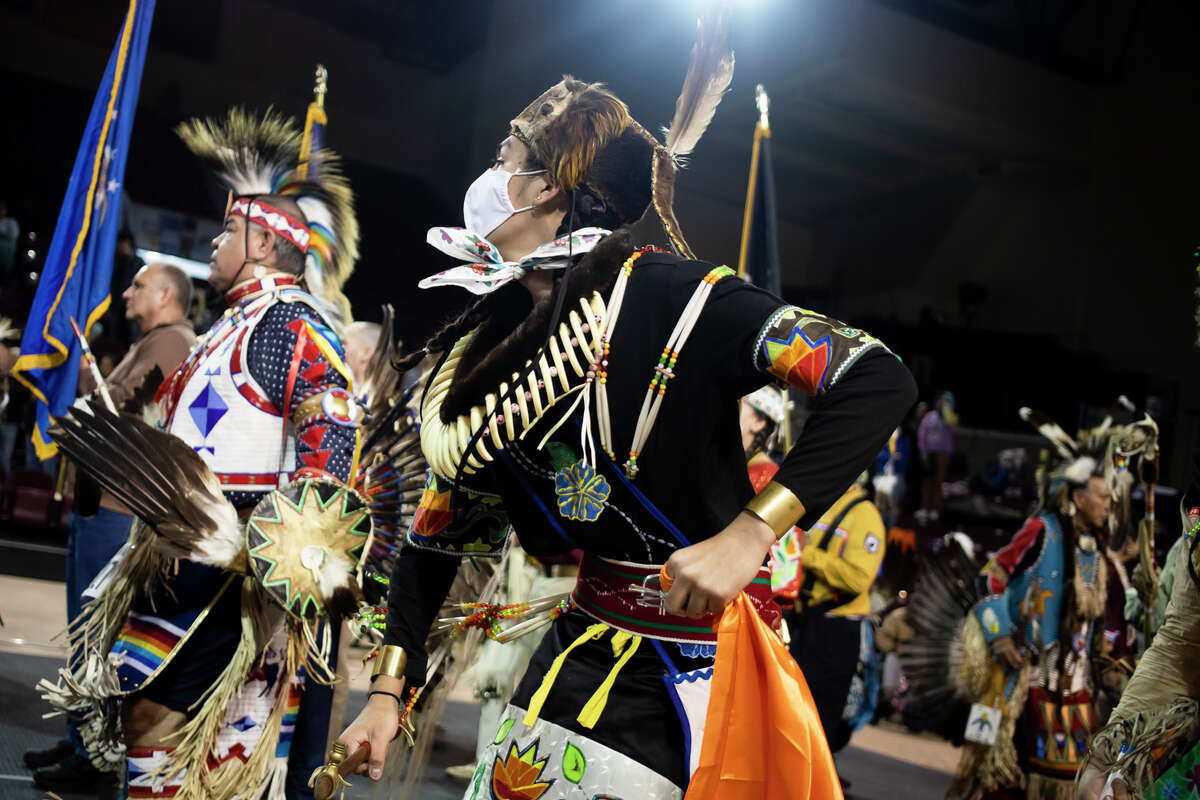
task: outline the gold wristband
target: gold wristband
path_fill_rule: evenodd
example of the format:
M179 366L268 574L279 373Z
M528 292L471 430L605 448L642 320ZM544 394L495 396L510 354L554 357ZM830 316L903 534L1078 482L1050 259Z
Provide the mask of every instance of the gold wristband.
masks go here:
M321 413L323 409L323 403L324 393L319 393L304 400L292 409L292 420L294 424L298 425L310 417L314 416Z
M326 398L329 398L333 418L340 418L344 420L357 420L352 423L356 428L359 424L358 418L362 416L355 408L356 402L348 393L344 394L338 393L330 394L330 389L310 397L297 404L292 411L292 418L293 424L298 425L309 419L326 414L325 407Z
M779 483L771 481L746 505L745 510L756 516L770 527L778 538L792 528L805 514L805 508L802 502L788 489Z
M381 675L399 679L403 678L408 656L402 647L395 645L384 645L380 650L375 661L375 665L372 675L372 680Z

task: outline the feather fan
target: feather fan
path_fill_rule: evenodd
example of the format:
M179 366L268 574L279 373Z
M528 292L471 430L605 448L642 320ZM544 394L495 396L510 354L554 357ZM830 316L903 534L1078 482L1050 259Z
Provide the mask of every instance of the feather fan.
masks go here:
M100 406L76 407L59 417L49 433L65 454L104 488L159 534L154 540L154 548L164 554L227 568L237 565L244 548L242 529L233 506L224 498L218 479L199 455L178 437L155 429L130 414L117 415Z

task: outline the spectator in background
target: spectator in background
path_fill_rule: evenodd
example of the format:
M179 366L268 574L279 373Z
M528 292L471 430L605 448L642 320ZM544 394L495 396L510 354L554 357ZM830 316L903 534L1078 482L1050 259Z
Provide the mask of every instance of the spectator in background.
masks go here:
M188 276L175 266L152 264L140 268L123 294L126 318L144 332L105 380L111 396L118 407L136 391L154 366L165 376L170 375L188 355L196 339L184 310L190 308L192 287ZM69 533L67 547L67 617L72 620L81 612L84 591L126 542L134 518L113 497L102 493L91 480L81 474L76 482L74 511L68 517ZM38 770L34 778L39 789L68 792L92 790L104 777L90 762L78 731L68 723L68 738L48 750L26 752L25 765ZM80 377L80 393L91 394L97 388L89 371L83 370Z
M126 228L118 232L110 288L114 307L118 297L124 297L123 292L132 285L135 276L145 263L136 252L136 244L131 231ZM138 333L136 320L129 316L127 308L125 314L119 313L119 309L114 308L111 316L113 320L112 333L123 345L128 346L136 339ZM190 308L190 303L184 306L185 310Z
M373 322L357 321L346 326L344 331L345 361L352 372L356 394L362 395L370 363L376 349L382 325Z
M947 391L940 394L933 409L927 412L922 419L918 431L918 448L925 466L925 473L922 488L922 505L916 514L919 523L938 520L942 503L942 489L953 447L953 429L958 423L953 393Z
M9 409L12 400L9 389L10 379L9 375L19 353L19 347L10 346L10 341L15 342L20 336L20 329L13 328L7 319L0 318L0 472L7 473L11 470L11 461L19 431L19 426L15 417L10 416Z
M740 414L739 418L743 448L746 455L751 484L756 493L762 490L773 478L779 467L772 456L777 442L777 433L785 418L790 404L783 393L776 386L765 386L740 400Z
M905 433L902 427L897 427L885 446L875 458L875 473L872 478L872 484L875 490L875 502L885 522L885 527L889 530L897 524L906 489L906 475L912 448L911 438Z
M145 375L157 364L166 378L187 355L196 339L185 311L191 307L192 285L187 275L179 268L164 264L149 264L139 270L121 296L125 304L125 318L143 332L108 377L108 387L114 401L119 406L140 386ZM91 394L96 388L89 372L82 371L80 381L80 394Z
M15 261L15 255L20 233L19 221L8 215L8 207L6 201L0 200L0 277L6 276L12 272Z
M193 285L192 301L188 317L196 334L200 334L208 330L212 325L217 317L210 309L211 305L209 301L210 288L206 284L200 288Z
M858 668L863 623L870 613L870 591L884 558L887 539L883 520L864 489L857 483L848 488L843 494L805 534L802 552L802 583L793 611L784 614L791 634L789 649L803 671L814 701L831 751L835 753L847 744L851 731L842 719L852 681Z

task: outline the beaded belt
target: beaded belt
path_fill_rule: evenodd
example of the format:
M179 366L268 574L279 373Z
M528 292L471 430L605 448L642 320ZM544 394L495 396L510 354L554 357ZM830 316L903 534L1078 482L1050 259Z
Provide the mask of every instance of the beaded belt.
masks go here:
M659 584L660 565L649 565L585 556L580 565L578 581L571 597L574 604L582 611L613 628L646 637L682 643L716 644L717 636L714 630L719 617L711 614L697 619L666 613L661 606L662 593ZM769 570L764 566L746 590L761 618L772 628L776 628L781 620L781 608L774 600L770 585Z

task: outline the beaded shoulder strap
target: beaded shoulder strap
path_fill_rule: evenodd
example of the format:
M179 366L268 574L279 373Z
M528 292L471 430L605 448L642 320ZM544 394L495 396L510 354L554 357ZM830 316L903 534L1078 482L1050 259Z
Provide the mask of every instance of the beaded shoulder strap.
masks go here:
M557 403L571 394L577 396L538 445L539 450L582 401L583 409L581 432L582 460L594 471L596 464L591 421L593 387L601 448L615 461L615 453L607 392L607 374L613 334L633 266L644 250L636 251L623 265L607 307L599 293L580 299L580 311L573 310L535 360L526 362L524 374L513 372L511 380L517 387L506 407L498 407L499 399L509 395L510 383L502 382L497 392L486 395L483 403L449 423L442 422L439 411L457 370L458 364L475 335L474 331L458 340L432 382L422 410L421 445L432 469L441 476L456 475L461 464L463 474L471 474L484 467L505 444L524 437ZM725 266L712 268L699 283L671 333L654 370L638 417L625 471L631 481L638 474L637 460L655 423L679 354L697 323L715 284L736 274ZM471 452L466 452L479 429L485 428Z

